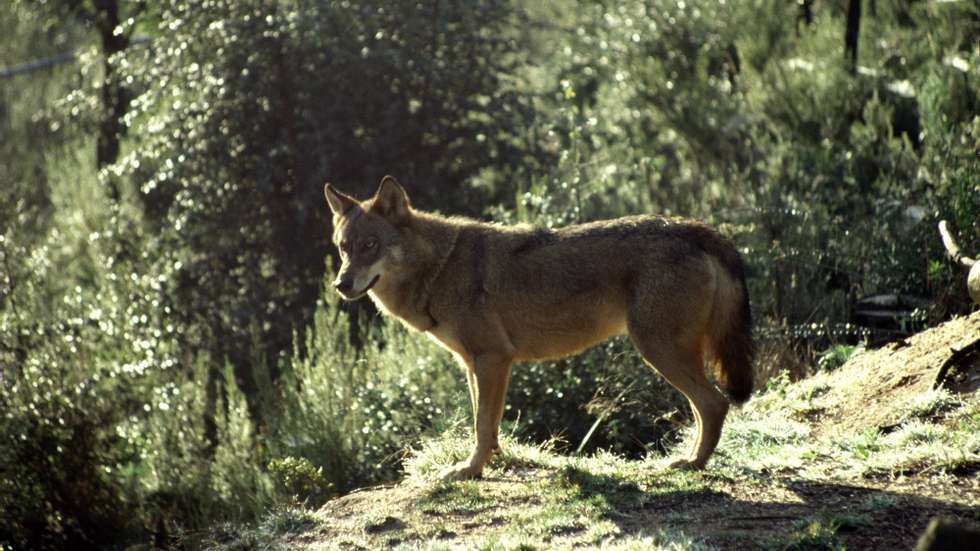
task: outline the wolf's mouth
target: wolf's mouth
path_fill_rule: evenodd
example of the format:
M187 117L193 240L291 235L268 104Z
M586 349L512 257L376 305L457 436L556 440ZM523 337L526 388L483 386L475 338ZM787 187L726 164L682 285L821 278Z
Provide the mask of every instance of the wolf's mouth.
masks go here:
M380 274L377 274L365 288L359 292L347 294L341 293L345 299L350 300L354 300L359 298L365 295L378 281L380 277Z
M362 295L367 293L378 281L380 277L380 274L377 274L365 288L362 292Z

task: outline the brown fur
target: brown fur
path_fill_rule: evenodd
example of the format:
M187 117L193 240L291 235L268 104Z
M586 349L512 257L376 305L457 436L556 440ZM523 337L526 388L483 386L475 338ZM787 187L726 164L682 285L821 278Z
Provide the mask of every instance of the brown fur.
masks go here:
M348 299L367 293L379 308L412 328L426 332L459 359L466 369L474 415L477 445L469 458L445 472L447 478L479 477L487 460L498 449L497 434L512 362L562 357L573 354L626 331L646 361L689 399L698 425L698 438L689 456L675 465L702 469L716 446L729 402L707 378L704 367L708 361L722 390L737 404L746 401L752 390L751 318L741 259L733 246L708 226L693 221L649 216L634 216L549 230L525 226L503 226L462 218L448 218L412 209L403 189L392 177L385 177L374 198L361 203L327 186L325 192L334 216L334 242L341 248L342 264L335 284Z

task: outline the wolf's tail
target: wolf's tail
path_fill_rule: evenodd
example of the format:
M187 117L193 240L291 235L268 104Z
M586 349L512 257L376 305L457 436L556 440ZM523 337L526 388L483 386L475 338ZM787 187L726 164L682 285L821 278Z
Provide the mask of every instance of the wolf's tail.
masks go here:
M751 310L742 260L733 249L728 255L725 268L731 277L729 281L734 288L721 295L730 302L720 309L728 315L722 314L715 342L715 376L718 384L734 404L742 404L748 400L753 389L753 363L755 351L752 335L752 321Z
M751 334L751 310L746 287L743 279L741 286L740 306L730 324L729 329L718 344L719 373L717 378L720 386L734 403L741 404L748 400L753 389L753 363L755 350Z

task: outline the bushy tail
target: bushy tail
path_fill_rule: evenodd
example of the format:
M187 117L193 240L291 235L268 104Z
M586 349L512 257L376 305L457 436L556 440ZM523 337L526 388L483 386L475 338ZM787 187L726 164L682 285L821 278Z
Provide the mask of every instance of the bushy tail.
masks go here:
M739 283L738 305L727 320L727 327L716 344L716 376L718 384L734 403L741 404L748 400L753 390L753 363L755 351L752 335L752 324L750 303L742 266L739 260L734 276Z
M742 404L748 400L753 390L753 363L755 351L752 339L752 319L743 261L734 245L705 225L685 226L685 231L694 233L696 242L711 257L717 261L719 270L713 308L710 335L714 362L713 369L717 385L726 393L733 403Z

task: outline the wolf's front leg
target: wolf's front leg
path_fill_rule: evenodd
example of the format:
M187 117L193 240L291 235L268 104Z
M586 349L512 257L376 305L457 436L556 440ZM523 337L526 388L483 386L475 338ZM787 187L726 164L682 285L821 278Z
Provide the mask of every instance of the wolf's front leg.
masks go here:
M467 370L471 396L474 402L474 420L476 441L474 449L467 460L459 463L443 471L441 478L445 480L456 480L480 477L487 461L499 450L498 435L500 422L502 417L512 361L508 355L492 353L480 355L469 361L463 358Z

